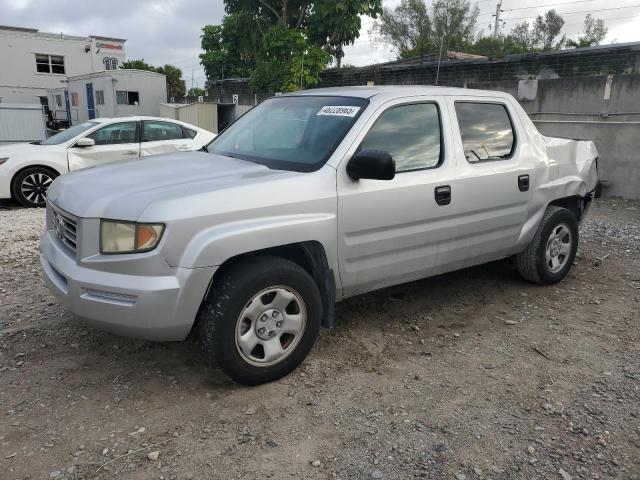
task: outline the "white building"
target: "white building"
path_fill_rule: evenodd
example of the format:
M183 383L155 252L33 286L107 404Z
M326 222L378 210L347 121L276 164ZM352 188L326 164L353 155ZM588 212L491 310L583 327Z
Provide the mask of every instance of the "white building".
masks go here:
M89 119L102 117L145 116L159 116L161 103L166 101L167 96L166 81L165 75L149 71L132 69L111 70L68 77L67 86L62 90L48 90L49 104L57 106L64 101L64 97L68 97L72 124L80 123Z
M125 39L94 36L83 37L41 32L35 29L0 26L0 102L9 103L47 104L47 90L64 89L68 77L101 71L115 69L125 61Z

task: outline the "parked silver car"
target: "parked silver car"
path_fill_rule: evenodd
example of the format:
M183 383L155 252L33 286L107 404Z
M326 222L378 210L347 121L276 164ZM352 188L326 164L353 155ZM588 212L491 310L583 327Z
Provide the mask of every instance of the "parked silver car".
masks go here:
M356 87L305 91L269 99L243 116L208 145L208 152L173 153L138 162L99 167L66 175L54 181L48 193L47 228L40 245L42 267L52 293L70 310L89 323L119 334L153 340L182 340L194 329L201 341L208 359L241 384L256 384L277 379L297 367L311 350L321 326L335 325L335 302L353 295L514 255L518 270L525 279L545 285L560 281L571 268L578 242L578 222L584 217L597 183L596 150L592 142L542 137L514 98L505 93L434 87Z

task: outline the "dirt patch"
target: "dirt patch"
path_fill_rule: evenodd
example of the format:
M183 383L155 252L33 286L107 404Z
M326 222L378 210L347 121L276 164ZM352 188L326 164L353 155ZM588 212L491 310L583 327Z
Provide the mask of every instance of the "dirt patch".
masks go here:
M554 287L537 287L520 280L507 260L350 299L338 305L338 329L324 332L305 365L281 381L254 388L239 387L205 365L194 342L159 344L122 339L85 326L57 304L42 283L36 245L45 220L43 210L4 209L0 215L0 478L253 479L257 478L512 479L547 478L640 479L640 204L618 200L598 201L581 229L582 238L577 261L568 278Z

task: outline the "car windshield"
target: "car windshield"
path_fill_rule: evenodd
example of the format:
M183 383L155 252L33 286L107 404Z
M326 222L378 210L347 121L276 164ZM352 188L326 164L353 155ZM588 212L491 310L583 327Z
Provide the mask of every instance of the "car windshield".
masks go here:
M367 105L369 100L358 98L323 96L308 96L283 96L269 99L248 112L225 130L206 147L209 152L246 160L265 165L270 168L305 172L317 170L325 163Z
M42 145L58 145L66 142L72 139L82 133L100 124L96 122L85 122L80 124L73 126L56 134L40 143Z

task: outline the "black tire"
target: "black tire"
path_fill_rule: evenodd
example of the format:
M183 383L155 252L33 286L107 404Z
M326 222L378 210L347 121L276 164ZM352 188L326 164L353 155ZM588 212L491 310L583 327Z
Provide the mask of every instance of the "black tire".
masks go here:
M532 240L526 249L516 256L516 265L520 275L526 280L543 285L553 284L562 280L568 273L572 265L576 254L578 243L578 225L575 216L567 209L555 206L549 206L546 211ZM554 266L547 260L547 248L552 236L558 231L563 232L562 226L566 226L570 237L567 255L559 256L561 263L554 272Z
M236 382L246 385L256 385L272 381L285 376L299 366L309 353L318 336L323 312L320 292L311 275L298 265L283 258L267 256L260 256L245 260L217 276L210 292L200 309L196 325L196 333L210 365L217 366ZM291 350L275 364L259 366L250 362L252 352L241 352L236 335L240 324L248 320L239 318L254 301L258 301L257 310L263 309L271 304L264 304L263 297L253 298L265 289L285 287L296 293L304 303L303 308L306 313L306 324L295 344L290 343ZM259 324L257 319L250 323L249 329L257 336ZM279 343L283 335L278 336Z
M15 200L23 206L34 208L46 206L46 193L51 183L58 175L53 171L47 168L41 167L29 167L17 174L14 178L12 184L12 190Z

